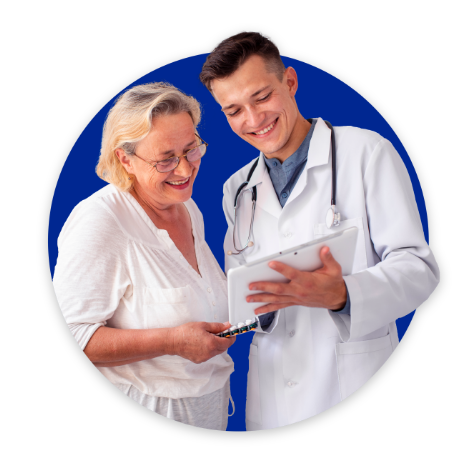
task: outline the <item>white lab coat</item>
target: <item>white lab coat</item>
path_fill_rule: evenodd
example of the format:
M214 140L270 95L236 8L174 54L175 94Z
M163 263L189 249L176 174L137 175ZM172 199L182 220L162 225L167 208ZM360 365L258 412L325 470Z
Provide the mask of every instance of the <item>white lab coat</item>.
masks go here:
M331 197L331 166L330 131L322 119L318 119L311 139L306 166L283 209L280 205L264 161L260 160L247 187L240 197L236 242L238 246L245 243L248 235L251 215L252 186L256 185L258 195L252 238L255 244L240 255L226 256L228 250L233 250L233 206L236 190L246 179L253 161L237 172L225 183L223 205L228 225L224 246L226 270L351 226L359 228L353 274L344 278L351 298L351 315L341 315L325 309L294 306L281 310L266 332L259 330L250 346L246 422L248 430L267 429L294 423L315 415L343 400L364 384L385 362L399 343L395 320L409 313L426 300L439 282L439 271L433 255L424 238L421 222L408 173L400 157L390 142L374 132L352 127L335 127L337 159L337 208L341 215L341 225L328 229L324 223ZM242 320L255 315L241 315Z

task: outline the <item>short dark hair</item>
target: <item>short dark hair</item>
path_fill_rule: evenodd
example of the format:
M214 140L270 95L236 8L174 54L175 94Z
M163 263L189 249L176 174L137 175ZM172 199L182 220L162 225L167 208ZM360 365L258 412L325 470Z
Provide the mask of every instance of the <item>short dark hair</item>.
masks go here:
M233 73L250 57L254 55L260 56L265 62L267 71L275 73L281 82L285 68L276 45L266 37L256 32L243 32L224 40L209 54L203 66L199 77L201 81L208 89L211 93L211 81L214 79L221 79L229 76Z

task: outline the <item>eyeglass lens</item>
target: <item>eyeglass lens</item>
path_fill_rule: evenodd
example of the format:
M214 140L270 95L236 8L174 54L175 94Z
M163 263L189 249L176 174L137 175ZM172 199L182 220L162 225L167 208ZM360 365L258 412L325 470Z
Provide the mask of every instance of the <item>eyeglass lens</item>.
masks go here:
M171 171L177 167L179 161L179 157L173 157L166 160L163 160L156 163L156 169L161 172ZM194 162L202 158L205 153L206 149L206 144L202 144L191 150L185 155L189 162Z

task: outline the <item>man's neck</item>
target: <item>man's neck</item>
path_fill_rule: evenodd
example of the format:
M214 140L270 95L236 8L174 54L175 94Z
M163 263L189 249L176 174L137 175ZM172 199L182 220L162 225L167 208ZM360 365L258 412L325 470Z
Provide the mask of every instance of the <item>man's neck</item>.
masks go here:
M297 120L291 134L289 139L285 146L280 150L270 156L267 156L268 159L276 158L282 163L288 158L295 153L302 143L310 130L312 124L305 119L304 119L302 115L298 114Z

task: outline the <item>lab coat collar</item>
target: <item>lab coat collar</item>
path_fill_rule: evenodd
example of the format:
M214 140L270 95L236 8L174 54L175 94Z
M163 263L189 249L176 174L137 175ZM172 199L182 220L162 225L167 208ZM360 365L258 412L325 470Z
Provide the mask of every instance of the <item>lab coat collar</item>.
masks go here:
M322 118L318 118L312 136L308 153L306 169L316 166L327 164L329 160L331 140L331 131Z
M281 206L275 191L268 171L264 159L262 152L261 152L258 158L258 163L250 180L245 189L250 190L253 186L257 186L257 206L271 214L277 218L279 218L282 211L282 206Z
M327 164L329 160L331 140L331 131L322 118L318 118L310 142L307 159L307 163L284 207L284 209L290 207L289 204L295 200L302 192L305 189L307 181L307 170L313 167Z

